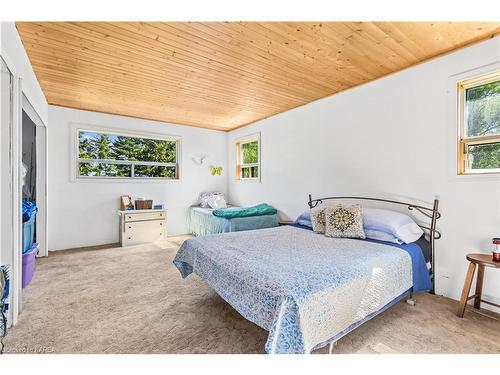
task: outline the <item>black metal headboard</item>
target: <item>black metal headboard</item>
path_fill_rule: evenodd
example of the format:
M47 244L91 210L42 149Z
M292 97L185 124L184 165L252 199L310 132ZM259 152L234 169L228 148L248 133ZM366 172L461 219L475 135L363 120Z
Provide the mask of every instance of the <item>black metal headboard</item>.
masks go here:
M355 200L374 201L406 206L410 210L415 210L417 211L431 220L430 226L424 225L420 223L416 223L428 234L431 247L430 259L431 267L432 289L431 293L434 293L435 281L435 265L434 261L435 257L435 240L440 239L442 234L436 228L436 221L441 217L441 213L438 210L439 200L434 198L433 207L427 207L411 203L385 199L368 197L342 196L327 197L321 198L313 199L310 193L309 198L308 205L311 209L327 200Z

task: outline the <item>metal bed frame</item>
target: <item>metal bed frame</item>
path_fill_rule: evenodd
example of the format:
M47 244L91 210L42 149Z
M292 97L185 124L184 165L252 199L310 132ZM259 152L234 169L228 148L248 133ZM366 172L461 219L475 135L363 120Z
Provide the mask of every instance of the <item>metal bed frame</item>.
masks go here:
M426 233L429 239L431 246L430 262L431 264L430 274L432 285L431 295L435 293L435 265L434 260L435 256L435 240L440 239L441 235L440 231L436 229L436 221L441 217L441 213L438 211L439 201L436 197L434 200L432 208L419 205L412 203L398 201L386 199L354 196L337 196L312 199L311 193L309 195L308 206L312 209L327 200L357 200L381 202L405 206L412 211L414 210L431 220L430 226L419 223L417 223ZM333 354L333 349L337 344L338 339L330 342L328 350L329 354ZM410 296L407 302L411 305L415 305L410 292Z
M436 229L436 222L441 217L441 213L438 211L439 201L436 197L434 200L432 207L427 207L408 202L404 202L386 199L354 196L337 196L312 199L311 193L309 196L308 206L312 209L327 200L358 200L382 202L387 203L405 206L412 211L414 210L431 220L430 226L421 223L417 223L426 233L429 239L431 246L430 262L431 264L430 275L432 283L431 295L435 293L435 240L440 239L441 235L440 231Z

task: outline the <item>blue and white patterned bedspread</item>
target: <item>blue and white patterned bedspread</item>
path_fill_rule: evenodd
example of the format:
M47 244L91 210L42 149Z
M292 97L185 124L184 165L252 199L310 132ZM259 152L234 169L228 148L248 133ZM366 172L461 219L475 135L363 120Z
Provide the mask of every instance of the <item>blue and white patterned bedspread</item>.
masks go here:
M177 253L174 263L184 278L193 272L210 284L220 296L235 308L242 316L270 332L265 348L268 353L309 353L314 347L331 339L337 334L372 313L377 311L412 287L412 262L409 253L396 247L384 244L358 240L329 238L314 232L291 226L205 236L186 240Z

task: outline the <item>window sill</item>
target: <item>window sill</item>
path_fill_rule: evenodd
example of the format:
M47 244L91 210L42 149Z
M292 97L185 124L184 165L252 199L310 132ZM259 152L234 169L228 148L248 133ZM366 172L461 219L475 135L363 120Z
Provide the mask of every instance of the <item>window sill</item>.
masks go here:
M477 180L475 181L484 180L500 180L500 172L486 172L484 173L456 173L455 177L461 180L468 181L472 181Z
M75 177L71 179L71 182L81 183L79 182L88 183L147 183L155 183L176 182L181 182L180 178L176 179L160 178L142 178L138 177L134 178L106 177Z
M260 178L247 178L249 179L236 178L235 181L240 182L244 182L259 183L261 182Z

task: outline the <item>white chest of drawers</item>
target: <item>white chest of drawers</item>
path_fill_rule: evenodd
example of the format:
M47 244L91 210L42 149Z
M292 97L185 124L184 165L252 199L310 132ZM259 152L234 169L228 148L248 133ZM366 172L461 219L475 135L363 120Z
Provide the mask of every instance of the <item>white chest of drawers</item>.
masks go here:
M148 209L146 210L118 211L120 218L120 233L119 237L121 246L128 246L158 241L167 237L167 210L162 210Z

